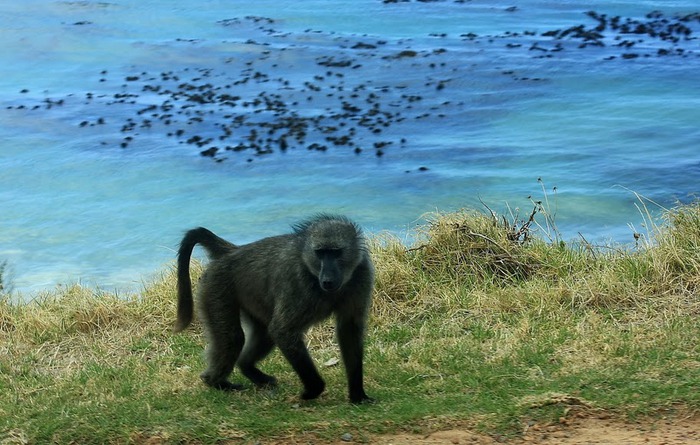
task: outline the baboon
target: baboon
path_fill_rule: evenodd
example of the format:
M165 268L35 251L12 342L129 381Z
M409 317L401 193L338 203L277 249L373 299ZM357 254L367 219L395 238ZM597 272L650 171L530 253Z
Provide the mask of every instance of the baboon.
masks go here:
M303 385L302 399L315 399L325 390L325 383L317 370L305 345L304 336L308 328L334 314L336 333L347 377L349 398L352 403L372 402L363 388L363 359L364 337L374 280L374 269L360 228L346 217L322 214L293 226L293 233L265 238L246 245L234 245L202 227L188 231L182 240L178 253L178 311L175 332L183 331L190 323L193 315L193 303L189 265L192 252L196 244L202 244L211 259L200 280L198 290L198 311L208 339L207 356L208 367L200 376L208 386L223 390L242 390L242 385L231 383L228 379L236 364L244 376L260 387L276 385L276 379L260 370L256 365L277 346L298 375Z

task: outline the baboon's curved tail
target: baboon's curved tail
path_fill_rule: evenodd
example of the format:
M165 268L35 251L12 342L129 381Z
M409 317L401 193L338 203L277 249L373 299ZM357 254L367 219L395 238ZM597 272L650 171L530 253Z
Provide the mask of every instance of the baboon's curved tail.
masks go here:
M206 250L210 258L215 259L220 257L236 248L235 245L219 237L212 232L205 228L201 227L188 231L182 239L178 253L177 281L178 297L177 320L174 329L175 332L179 332L188 327L192 320L193 316L193 306L192 285L190 275L190 262L192 251L197 244L201 244Z

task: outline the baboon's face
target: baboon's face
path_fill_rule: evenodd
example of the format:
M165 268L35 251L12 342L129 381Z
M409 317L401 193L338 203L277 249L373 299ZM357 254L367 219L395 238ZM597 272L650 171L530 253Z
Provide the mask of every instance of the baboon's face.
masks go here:
M315 254L318 260L319 266L319 270L318 275L319 283L322 289L327 292L333 292L338 290L344 283L341 260L343 253L343 249L326 249L323 248L315 250Z
M304 261L311 272L318 278L321 289L327 292L336 292L351 278L354 271L361 260L360 240L354 227L344 224L330 224L310 233L304 253Z

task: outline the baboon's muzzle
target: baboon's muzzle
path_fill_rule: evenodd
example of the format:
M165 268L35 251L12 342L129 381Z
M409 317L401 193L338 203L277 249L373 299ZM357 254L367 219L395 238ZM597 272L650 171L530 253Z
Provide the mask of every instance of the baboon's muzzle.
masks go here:
M322 263L319 275L319 283L322 290L326 292L334 292L340 289L342 285L342 275L337 265L333 262L327 261L322 262Z

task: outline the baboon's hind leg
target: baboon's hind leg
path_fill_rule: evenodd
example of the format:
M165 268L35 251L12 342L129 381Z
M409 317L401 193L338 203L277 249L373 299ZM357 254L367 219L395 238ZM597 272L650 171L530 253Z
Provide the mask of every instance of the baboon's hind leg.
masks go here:
M278 383L274 377L264 373L257 367L257 363L268 355L274 347L274 343L268 334L266 326L251 317L244 310L241 314L241 319L245 334L245 344L237 363L242 373L257 386L274 386Z
M208 367L200 376L204 383L214 388L227 391L243 389L243 385L231 383L228 378L232 371L244 345L244 334L240 321L239 308L228 295L215 295L207 299L206 292L202 292L202 302L201 309L209 343L206 354Z

